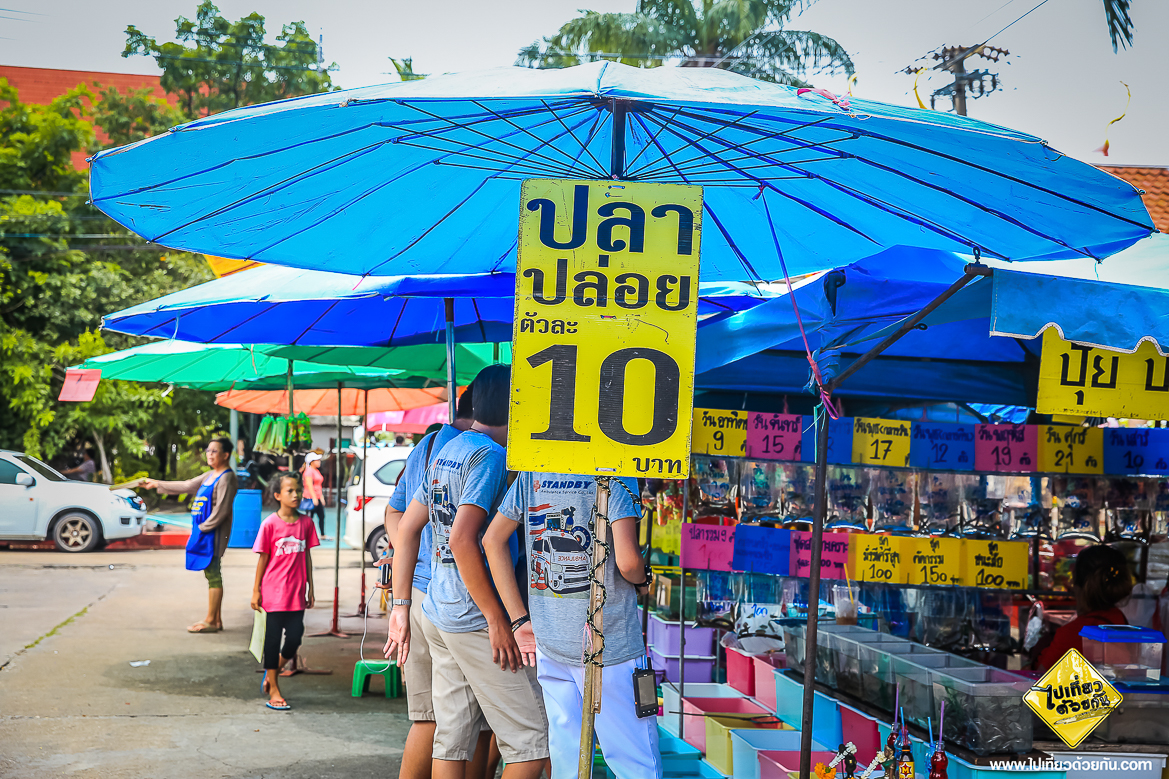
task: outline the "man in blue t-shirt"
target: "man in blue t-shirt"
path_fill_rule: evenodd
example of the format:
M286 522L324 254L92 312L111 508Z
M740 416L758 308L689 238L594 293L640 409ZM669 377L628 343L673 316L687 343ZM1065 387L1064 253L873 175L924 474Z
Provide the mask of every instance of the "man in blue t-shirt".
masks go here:
M418 605L404 597L414 575L421 532L428 523L433 534L431 579L422 608L427 619L421 623L432 661L432 697L436 724L433 745L435 778L462 777L479 731L478 717L485 717L495 736L505 764L504 779L537 779L548 756L547 720L534 669L523 665L506 612L495 592L480 543L488 518L494 515L506 491L505 443L510 392L510 369L498 364L484 369L476 379L472 428L449 442L434 460L399 524L393 574L395 593L385 649L387 659L397 654L399 664L408 668L411 654L411 613Z

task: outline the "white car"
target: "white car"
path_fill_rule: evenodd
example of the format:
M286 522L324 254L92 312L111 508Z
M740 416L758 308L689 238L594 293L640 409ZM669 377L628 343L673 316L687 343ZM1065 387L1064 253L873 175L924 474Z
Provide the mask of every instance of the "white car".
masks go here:
M61 552L84 552L96 550L109 541L136 536L142 532L147 511L144 502L129 489L109 490L108 485L70 480L33 456L0 449L0 541L41 541L50 538Z
M343 539L351 548L365 548L375 563L388 546L384 528L385 509L397 483L403 472L407 458L413 448L408 446L368 448L365 469L368 478L365 487L364 522L362 522L363 492L361 481L361 467L357 468L347 488L346 499L346 518Z

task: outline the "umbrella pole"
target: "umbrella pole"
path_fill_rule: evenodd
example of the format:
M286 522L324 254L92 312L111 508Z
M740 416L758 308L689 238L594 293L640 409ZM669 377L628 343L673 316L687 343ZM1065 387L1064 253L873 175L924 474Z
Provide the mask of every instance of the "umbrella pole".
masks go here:
M339 627L339 562L341 541L343 464L342 437L343 432L342 423L342 394L343 384L338 382L337 393L338 400L337 423L336 456L334 474L336 493L336 515L334 569L334 593L331 625L329 630L323 632L312 634L312 636L331 636L339 638L348 638L349 634L342 632Z
M365 389L363 400L363 436L361 482L362 487L361 506L361 535L365 534L365 515L367 499L366 492L366 473L367 445L369 432L368 427L368 389ZM345 615L349 617L364 617L366 613L366 565L362 549L360 599L357 611L351 615Z
M456 390L454 325L454 298L444 298L446 326L445 331L446 336L447 364L448 417L448 423L453 424L456 418L457 395Z
M649 512L643 508L643 516L646 522L646 532L645 557L648 562L652 554L652 529L656 515L656 508L653 512L653 517L649 516ZM650 604L653 596L653 592L647 592L643 606L642 626L643 628L643 643L645 644L647 655L649 650L648 635L648 623Z
M289 359L288 363L287 380L287 388L289 412L289 421L291 422L295 413L294 408L293 361ZM288 456L288 473L294 473L294 454L290 448Z

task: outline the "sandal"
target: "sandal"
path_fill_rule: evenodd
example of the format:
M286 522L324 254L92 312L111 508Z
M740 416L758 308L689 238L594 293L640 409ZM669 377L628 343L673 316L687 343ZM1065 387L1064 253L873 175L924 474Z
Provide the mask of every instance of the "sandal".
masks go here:
M284 699L276 699L274 700L270 700L265 703L265 706L271 709L279 711L286 711L292 708Z
M215 633L220 632L222 628L209 625L203 622L198 622L186 628L188 633Z

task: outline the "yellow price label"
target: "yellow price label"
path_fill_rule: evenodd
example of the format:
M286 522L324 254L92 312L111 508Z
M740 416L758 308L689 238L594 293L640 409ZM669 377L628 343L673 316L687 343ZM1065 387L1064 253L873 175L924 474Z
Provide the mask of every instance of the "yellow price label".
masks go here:
M1123 702L1123 696L1076 649L1069 649L1057 663L1024 694L1023 701L1073 750L1106 718Z
M1029 581L1029 558L1030 544L1026 541L1011 541L964 539L960 571L960 579L964 586L1006 589L1026 589Z
M1045 425L1039 427L1038 458L1038 471L1083 474L1104 474L1103 440L1103 429L1061 425Z
M512 397L507 453L509 469L599 475L684 477L688 476L698 296L698 276L702 210L702 187L630 182L532 179L522 182L513 339Z
M904 584L907 576L908 566L905 557L905 539L891 535L850 534L850 571L857 580L893 584Z
M692 452L696 454L741 457L745 455L749 411L732 411L696 408L693 412L692 443Z
M964 585L960 575L960 562L962 551L962 540L955 538L903 538L902 542L908 562L905 574L905 583L912 585Z
M1142 419L1165 419L1169 413L1169 357L1160 353L1151 341L1142 342L1133 355L1070 342L1061 338L1055 328L1048 328L1043 335L1036 411L1040 413Z
M856 417L853 422L852 463L904 467L908 466L911 446L910 441L911 425L909 421Z

